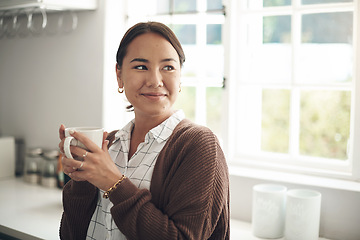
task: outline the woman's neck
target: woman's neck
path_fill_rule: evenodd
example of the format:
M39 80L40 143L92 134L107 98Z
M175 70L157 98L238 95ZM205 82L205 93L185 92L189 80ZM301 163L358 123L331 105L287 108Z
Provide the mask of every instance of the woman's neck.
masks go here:
M136 151L139 144L145 141L145 135L153 128L157 126L170 117L173 113L173 112L170 113L166 115L156 116L148 116L144 117L139 114L135 114L135 123L131 133L130 147L129 156L129 160Z
M144 140L146 134L153 128L157 126L163 122L171 116L174 112L175 111L172 111L167 114L152 116L143 116L140 114L136 114L136 111L135 114L135 122L134 127L132 131L132 134L136 134L137 137L142 136Z

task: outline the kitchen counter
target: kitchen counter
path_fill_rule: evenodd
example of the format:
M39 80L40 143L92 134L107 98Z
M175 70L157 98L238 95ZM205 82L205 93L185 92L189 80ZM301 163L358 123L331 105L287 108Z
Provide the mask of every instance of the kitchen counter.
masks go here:
M24 182L21 178L8 178L0 180L0 232L7 235L20 239L26 240L43 239L50 240L55 239L59 239L59 227L62 211L62 194L60 189L54 188L49 188Z
M230 225L230 239L233 240L267 240L269 239L259 238L254 236L251 231L251 223L241 221L232 219ZM321 238L319 236L319 240L329 240L331 239ZM273 239L274 240L285 240L284 236L283 238Z
M62 211L62 194L60 189L51 188L47 188L39 185L35 185L24 182L22 178L10 178L0 180L0 232L13 237L23 240L33 240L44 239L48 240L59 239L59 227ZM249 223L236 220L231 220L231 240L262 240L252 235L251 230L251 224ZM323 238L318 238L324 240Z

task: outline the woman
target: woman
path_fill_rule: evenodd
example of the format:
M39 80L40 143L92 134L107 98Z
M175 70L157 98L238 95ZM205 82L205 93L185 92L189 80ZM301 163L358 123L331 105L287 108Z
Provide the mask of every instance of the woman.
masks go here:
M180 91L180 71L185 58L181 45L172 31L165 25L156 22L138 23L128 30L121 41L117 54L116 74L120 93L124 92L136 117L121 130L117 131L113 139L104 140L102 150L80 133L73 132L72 135L87 146L90 151L75 147L71 148L72 154L83 157L83 162L63 157L64 172L72 178L63 188L63 203L64 211L61 222L60 235L63 239L229 239L229 182L226 161L216 136L207 128L196 125L185 118L182 111L174 111L172 107ZM62 150L64 135L64 125L59 130L61 141L59 145Z

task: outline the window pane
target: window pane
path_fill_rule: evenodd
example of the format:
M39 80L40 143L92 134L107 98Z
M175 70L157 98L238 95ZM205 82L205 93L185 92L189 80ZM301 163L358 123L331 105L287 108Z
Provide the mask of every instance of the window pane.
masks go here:
M291 61L291 54L292 52L291 45L279 44L267 44L262 46L256 47L252 49L248 49L248 61L244 63L249 66L244 69L244 75L242 81L252 83L261 83L265 84L270 83L290 83L291 79L292 68Z
M194 24L186 24L182 25L178 24L176 25L172 25L172 29L178 38L181 43L181 44L185 45L190 44L195 44L196 42L196 25Z
M244 75L241 81L252 83L290 83L291 79L292 68L291 61L291 56L292 50L290 44L267 44L261 46L247 49L247 61L240 67L243 67Z
M353 28L353 16L352 12L337 12L335 13L327 13L307 14L302 16L302 43L321 43L323 44L328 43L348 43L348 44L352 42Z
M286 6L291 5L291 0L263 0L263 6L265 7L280 6Z
M160 14L170 14L168 13L172 12L171 6L170 4L170 0L157 0L157 13Z
M332 3L340 3L349 2L353 2L353 0L302 0L302 4L317 4Z
M197 51L196 45L184 45L183 47L184 53L185 51L186 60L182 69L182 77L193 77L197 76L199 70L198 65L199 64L198 59L199 54Z
M198 77L198 80L202 80L205 78L203 77L210 78L213 80L217 79L221 83L224 76L224 49L223 45L207 45L204 47L199 47L195 45L184 45L183 48L186 55L186 60L183 67L182 72L182 77Z
M266 151L281 153L288 153L289 149L289 125L290 117L289 119L290 103L290 90L276 89L264 89L262 95L262 123L261 146L261 150Z
M236 113L236 126L237 130L236 135L236 143L235 143L237 154L244 155L253 155L259 153L261 150L261 124L262 104L261 100L262 96L262 89L256 86L247 85L243 85L237 89L236 109L232 110Z
M174 0L174 12L192 12L196 11L196 1L192 0Z
M202 54L200 51L198 57L197 55L198 63L201 61L201 62L205 64L201 66L205 72L205 76L209 78L215 78L219 81L217 82L222 82L224 75L224 49L223 45L209 45L205 47L205 50Z
M263 18L263 43L290 43L291 41L291 16L287 15L285 16L268 16Z
M352 36L353 32L352 13L348 12L343 12L339 13L330 13L312 14L304 15L302 19L302 43L298 52L299 53L298 64L296 64L297 70L297 81L303 83L310 83L314 84L325 83L344 83L352 81L353 63L353 57Z
M220 24L208 24L207 27L207 44L222 44L222 25Z
M221 10L223 8L222 1L223 0L207 0L207 10Z
M347 153L350 128L350 116L351 94L349 91L302 91L301 95L300 124L300 154L319 157L341 159L343 160L348 159Z
M182 109L184 112L186 117L191 120L194 121L195 121L195 104L196 100L195 98L196 92L196 88L194 87L186 87L182 86L181 91L179 94L177 99L174 105L174 109Z
M207 116L206 120L207 122L207 126L220 137L221 131L222 120L223 112L223 89L219 87L208 87L206 90L206 104Z
M287 16L277 16L265 17L251 16L246 19L246 23L243 27L249 30L242 32L247 45L242 47L241 58L243 60L239 65L242 74L240 81L253 84L256 83L290 83L292 75L292 49L290 41L291 31L291 18L288 14Z
M340 44L325 44L321 45L315 44L304 44L300 47L299 56L299 60L297 66L297 81L303 83L317 84L326 83L332 83L336 82L341 83L347 83L352 81L353 61L353 50L350 45Z

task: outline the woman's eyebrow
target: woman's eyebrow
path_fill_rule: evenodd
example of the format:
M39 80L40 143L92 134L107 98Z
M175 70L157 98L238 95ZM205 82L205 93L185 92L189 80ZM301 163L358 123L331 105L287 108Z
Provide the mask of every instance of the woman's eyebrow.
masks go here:
M130 61L130 63L135 62L147 62L145 63L149 62L149 60L142 58L134 58L134 59Z
M135 62L141 62L148 63L149 61L149 60L142 58L135 58L131 60L130 63ZM163 62L167 62L171 61L178 62L173 58L166 58L160 61Z
M176 59L172 58L168 58L164 59L160 62L165 62L172 61L177 62Z

